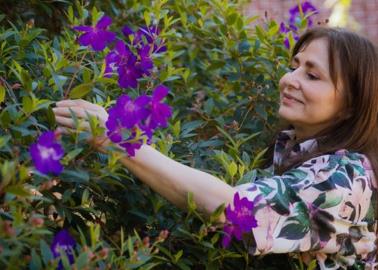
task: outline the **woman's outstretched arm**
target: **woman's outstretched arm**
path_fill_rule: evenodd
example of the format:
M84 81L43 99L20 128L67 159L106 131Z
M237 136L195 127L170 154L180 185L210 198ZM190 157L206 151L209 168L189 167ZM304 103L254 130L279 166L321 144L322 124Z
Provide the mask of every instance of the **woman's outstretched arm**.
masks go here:
M192 193L195 201L200 210L206 213L212 213L219 205L232 203L235 189L217 178L209 174L174 161L148 145L143 145L136 153L135 157L129 157L125 156L120 160L127 168L143 182L177 206L182 207L186 207L187 197L187 193ZM104 126L107 117L107 113L101 106L82 100L65 100L57 103L57 107L54 110L56 120L59 126L65 128L75 128L73 120L71 116L71 110L79 118L83 120L83 127L89 128L88 115L97 117ZM106 149L100 145L99 148Z
M141 180L170 201L180 207L186 207L187 193L191 192L198 207L203 211L207 213L213 212L217 207L223 203L231 203L235 192L234 188L215 177L209 174L182 164L169 158L153 148L147 145L143 145L136 153L135 157L131 158L127 157L122 158L121 161L127 168Z

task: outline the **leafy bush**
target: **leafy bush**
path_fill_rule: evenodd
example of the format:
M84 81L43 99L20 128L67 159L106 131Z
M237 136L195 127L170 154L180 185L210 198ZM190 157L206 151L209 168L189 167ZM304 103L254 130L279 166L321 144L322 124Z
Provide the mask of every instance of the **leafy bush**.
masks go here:
M41 174L34 168L28 149L42 132L55 129L56 125L52 108L55 102L68 97L86 99L109 108L117 97L125 93L136 98L141 92L149 93L161 82L172 90L167 101L175 109L169 127L155 134L152 140L153 145L167 155L183 163L212 173L231 185L250 181L255 177L267 144L271 140L277 124L276 116L278 93L278 80L286 71L288 52L283 42L285 37L279 32L280 26L272 20L251 30L248 23L257 18L244 18L240 4L228 1L185 0L161 1L104 1L102 5L93 0L88 6L72 5L72 1L61 1L66 9L67 20L61 23L69 26L92 23L102 16L96 6L115 18L111 30L118 30L126 23L134 29L142 26L157 25L161 31L160 36L167 46L167 52L154 55L155 70L151 76L140 79L137 89L121 89L115 79L104 77L104 57L108 51L94 52L76 42L78 33L66 26L59 35L50 37L50 33L29 23L10 24L3 18L0 34L0 100L1 104L0 157L1 182L0 189L0 267L11 269L50 269L69 267L69 258L55 259L49 246L55 233L66 227L78 242L73 251L76 269L132 269L136 268L187 269L261 269L290 267L287 260L266 261L249 256L246 248L235 242L230 249L222 249L219 242L222 232L215 220L223 210L222 206L207 221L198 213L192 199L188 197L189 210L183 213L137 180L118 161L121 155L115 151L107 156L96 152L87 142L89 134L81 132L80 123L77 132L60 138L65 154L63 159L64 171L58 176ZM92 133L100 134L105 131L92 119Z

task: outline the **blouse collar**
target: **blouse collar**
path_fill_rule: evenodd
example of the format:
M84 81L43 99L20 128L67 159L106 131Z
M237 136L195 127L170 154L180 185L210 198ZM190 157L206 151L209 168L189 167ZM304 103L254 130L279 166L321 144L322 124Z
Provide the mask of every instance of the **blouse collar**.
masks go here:
M317 140L313 138L297 143L296 140L295 129L291 129L289 130L284 130L279 133L277 137L274 149L274 153L273 162L274 168L281 166L284 162L295 158L299 155L307 154L314 151L318 146Z

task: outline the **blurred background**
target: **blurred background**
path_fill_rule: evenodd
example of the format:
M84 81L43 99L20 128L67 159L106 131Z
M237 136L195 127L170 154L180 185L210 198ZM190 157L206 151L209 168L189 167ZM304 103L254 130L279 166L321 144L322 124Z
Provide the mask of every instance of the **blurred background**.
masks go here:
M327 19L329 20L328 24L332 26L340 26L350 28L364 35L376 44L378 44L378 0L312 0L311 3L320 10L319 14L314 15L314 22L320 21L319 22L324 23ZM302 3L307 1L291 0L252 0L246 7L245 11L247 15L252 16L265 14L270 19L276 20L277 22L286 20L289 15L287 11L300 2ZM263 16L260 20L264 20Z

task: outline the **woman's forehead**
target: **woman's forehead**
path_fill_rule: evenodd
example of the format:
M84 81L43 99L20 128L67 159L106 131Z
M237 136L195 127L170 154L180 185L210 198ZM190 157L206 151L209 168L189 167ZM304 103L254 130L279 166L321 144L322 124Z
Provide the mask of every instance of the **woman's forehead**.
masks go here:
M293 55L292 61L298 62L302 62L310 67L314 67L319 68L323 71L329 74L329 41L325 38L320 38L308 42L304 44L294 56Z

